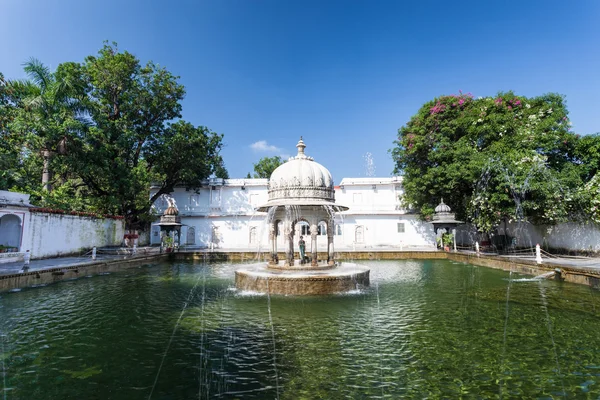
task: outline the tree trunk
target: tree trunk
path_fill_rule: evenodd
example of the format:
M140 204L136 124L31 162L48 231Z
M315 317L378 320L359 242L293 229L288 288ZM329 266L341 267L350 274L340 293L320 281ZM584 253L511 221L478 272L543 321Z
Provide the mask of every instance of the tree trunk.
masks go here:
M43 150L43 166L42 181L43 189L48 192L51 192L52 188L50 183L51 177L50 164L52 156L52 152L46 149L47 150Z

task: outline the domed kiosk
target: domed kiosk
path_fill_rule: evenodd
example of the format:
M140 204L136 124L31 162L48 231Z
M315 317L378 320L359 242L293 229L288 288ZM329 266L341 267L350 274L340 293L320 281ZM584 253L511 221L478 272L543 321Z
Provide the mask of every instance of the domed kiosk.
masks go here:
M270 178L268 191L269 201L255 210L266 212L269 231L270 261L265 265L250 266L236 270L236 285L238 289L281 294L322 294L342 292L369 285L369 268L349 263L336 263L334 256L334 216L336 212L347 210L348 207L335 204L335 194L332 176L326 168L305 154L304 150L306 146L301 137L297 145L298 154L274 170ZM327 249L326 258L319 261L317 244L319 225L326 224ZM285 260L278 260L277 237L282 234L285 239ZM296 241L296 227L301 223L308 226L307 232L310 236L310 242L306 243L298 233ZM299 242L299 258L295 259L294 242Z

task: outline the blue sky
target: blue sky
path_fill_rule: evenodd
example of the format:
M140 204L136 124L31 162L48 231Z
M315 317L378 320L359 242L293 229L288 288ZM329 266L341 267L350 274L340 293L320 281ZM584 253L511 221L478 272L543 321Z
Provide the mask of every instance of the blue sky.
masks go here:
M203 1L114 0L92 1L70 0L1 0L0 5L0 70L8 78L24 78L21 63L34 56L53 69L62 61L80 61L99 50L104 40L114 41L144 61L152 60L179 76L187 91L182 118L225 135L224 158L231 177L243 177L262 156L294 155L300 134L307 144L306 152L330 170L337 183L344 177L390 176L394 165L388 153L399 130L425 102L443 94L470 92L477 97L512 90L518 95L535 96L552 91L565 95L574 131L583 135L600 131L596 97L600 90L600 2L594 0L562 1L344 1L233 1L225 0Z

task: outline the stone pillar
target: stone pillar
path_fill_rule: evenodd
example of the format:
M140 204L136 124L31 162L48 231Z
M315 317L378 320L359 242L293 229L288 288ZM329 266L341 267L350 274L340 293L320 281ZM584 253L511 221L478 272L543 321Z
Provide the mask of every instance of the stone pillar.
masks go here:
M312 260L311 265L313 266L317 266L318 264L318 257L317 242L317 238L318 228L317 224L312 224L310 227L311 240Z
M334 227L335 227L333 219L330 219L327 224L327 229L328 251L328 265L333 265L334 263L334 231L335 233Z
M456 252L457 252L457 242L456 233L456 229L452 229L453 241L453 251Z
M289 235L289 239L288 237L290 250L289 259L289 265L292 266L294 265L294 251L295 253L294 246L294 239L295 231L292 226L292 229Z
M293 266L294 262L294 249L293 240L294 232L293 225L290 221L286 222L284 227L286 242L286 250L287 266Z
M271 263L274 264L274 265L278 263L277 248L277 221L273 221L270 225L269 230L269 237L271 248Z

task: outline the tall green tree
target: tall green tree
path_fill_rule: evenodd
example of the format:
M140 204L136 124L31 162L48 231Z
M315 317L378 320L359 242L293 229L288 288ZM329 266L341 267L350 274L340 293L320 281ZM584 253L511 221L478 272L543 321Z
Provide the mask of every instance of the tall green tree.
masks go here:
M580 165L583 171L583 180L587 183L581 189L578 194L583 200L583 206L587 214L589 214L591 220L600 224L600 134L596 134L583 136L574 144L575 151L580 162Z
M116 44L105 44L96 56L88 56L83 63L67 62L59 65L54 73L33 58L25 64L28 80L6 82L0 74L0 187L17 189L34 194L42 204L64 208L124 215L129 228L142 227L150 218L151 203L159 196L173 191L177 185L197 189L208 176L229 177L221 153L223 136L203 126L195 126L181 119L181 104L185 91L178 78L167 70L151 62L144 65L132 54L118 51ZM148 197L151 184L158 189L153 198Z
M419 210L427 219L442 196L462 220L474 222L481 230L490 231L504 220L525 219L540 223L555 223L565 219L578 207L575 193L583 183L580 155L574 151L579 138L569 131L568 113L562 96L554 94L528 98L508 92L492 97L475 99L469 94L442 96L427 103L400 130L391 153L396 165L394 172L404 175L405 201Z
M260 159L257 163L253 164L254 173L252 177L248 172L247 178L270 178L273 171L283 163L282 157L278 156L274 156L272 157L264 157Z
M116 44L106 44L96 56L88 56L83 64L70 64L65 66L85 92L84 104L91 121L91 126L68 145L69 165L87 187L95 202L93 206L102 211L124 215L130 228L142 226L148 219L152 201L162 194L172 192L175 186L182 185L193 188L199 187L202 180L216 173L227 174L220 153L223 136L215 133L204 127L195 127L191 124L181 120L181 101L185 94L184 87L178 82L178 78L167 70L151 62L144 65L131 53L118 51ZM149 189L151 184L157 185L158 189L154 197L149 199Z

